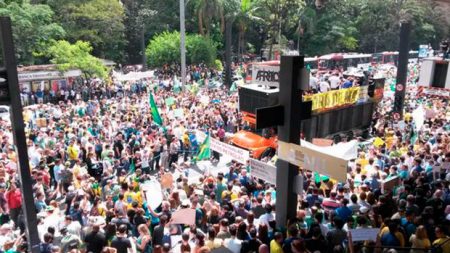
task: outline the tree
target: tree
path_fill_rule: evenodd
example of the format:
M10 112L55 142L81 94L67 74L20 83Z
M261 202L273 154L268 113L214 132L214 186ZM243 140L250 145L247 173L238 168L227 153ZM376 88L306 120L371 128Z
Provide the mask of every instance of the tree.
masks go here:
M154 67L161 67L167 64L171 65L174 64L178 64L180 60L180 36L179 32L168 32L166 31L152 39L148 45L146 51L149 66ZM216 49L211 39L196 35L186 34L186 54L187 64L198 64L203 63L209 66L214 66L214 61L216 58Z
M17 60L19 64L28 65L43 63L45 61L38 52L44 52L49 46L50 40L62 38L65 34L64 29L58 24L53 21L53 17L54 13L48 5L32 5L25 1L21 4L20 1L9 1L9 3L0 1L0 16L9 16L12 21L12 26L16 52L17 56Z
M196 11L198 16L198 27L200 34L208 36L210 35L211 27L215 20L219 19L220 25L220 32L223 33L225 28L224 4L223 0L198 0L194 2Z
M304 0L260 0L256 3L262 8L260 8L262 12L259 16L264 17L266 22L265 27L268 31L269 41L268 39L269 49L269 58L271 58L273 47L276 43L281 48L283 41L286 41L285 37L283 36L285 31L288 31L297 25L299 17L298 14L302 8L306 5Z
M246 50L246 37L245 35L250 24L255 23L262 23L263 21L262 17L257 16L259 8L255 3L255 1L249 0L240 0L240 2L237 15L236 20L238 27L238 46L237 48L238 60L240 55L244 54Z
M67 32L67 39L73 43L79 40L89 41L93 48L93 54L99 57L119 61L123 60L123 50L125 43L124 32L125 28L123 22L125 13L122 4L116 0L47 0L57 14L58 20Z
M96 77L101 78L106 78L108 73L107 69L104 65L101 60L91 55L92 49L93 49L89 42L79 41L74 44L72 44L67 41L63 40L53 41L53 45L48 49L47 54L48 57L51 58L51 63L56 64L59 71L64 72L71 69L77 69L81 70L86 80Z

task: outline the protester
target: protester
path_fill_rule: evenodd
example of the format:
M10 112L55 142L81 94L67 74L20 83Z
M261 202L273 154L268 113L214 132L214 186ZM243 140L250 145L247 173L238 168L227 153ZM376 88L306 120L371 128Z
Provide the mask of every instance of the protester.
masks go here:
M74 89L75 95L56 95L55 104L42 103L25 107L24 112L35 201L42 252L66 252L84 249L88 252L209 252L224 247L233 252L342 252L344 248L379 247L384 248L410 246L427 249L439 249L450 252L448 239L450 216L450 108L448 100L437 97L428 97L418 94L411 81L408 86L404 118L394 120L390 114L394 99L388 92L378 105L370 130L372 139L358 141L358 158L349 161L347 180L343 183L302 169L305 195L300 197L297 215L286 224L277 224L276 187L253 176L250 164L231 161L215 149L202 159L203 140L197 139L208 134L217 141L224 142L237 131L248 127L237 107L238 95L225 87L209 87L207 79L220 79L220 74L203 66L192 66L188 72L191 83L181 89L176 76L180 69L172 67L157 71L155 79L124 82L114 80L110 86L94 81L92 90ZM0 250L21 249L23 241L24 223L16 155L11 147L12 139L10 122L0 121L1 158L0 169ZM314 93L361 86L362 80L339 72L315 73L310 82ZM352 230L378 228L378 241L352 242ZM193 220L178 225L179 212L189 210ZM191 171L206 167L199 178L194 178ZM397 179L393 188L384 182ZM154 99L155 107L150 106L150 94ZM219 166L226 166L226 171L217 172ZM50 102L45 94L39 101Z

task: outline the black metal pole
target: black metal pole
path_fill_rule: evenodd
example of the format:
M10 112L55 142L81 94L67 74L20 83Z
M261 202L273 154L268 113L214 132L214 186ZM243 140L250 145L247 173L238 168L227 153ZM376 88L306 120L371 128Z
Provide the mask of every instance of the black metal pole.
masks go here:
M301 92L298 87L299 82L301 78L300 72L304 65L304 56L282 56L281 60L280 75L280 81L279 104L284 107L284 124L278 127L278 140L284 142L289 143L300 144L301 109L300 107L301 99ZM288 220L292 220L296 216L297 202L297 195L294 190L294 181L299 171L299 167L281 159L277 159L277 176L276 180L277 186L276 217L277 225L282 227L286 226Z
M7 89L5 95L5 99L9 93L9 102L2 99L3 104L4 103L10 104L11 108L10 112L14 141L18 158L19 166L20 186L22 194L22 209L24 213L27 237L29 248L28 252L38 253L40 252L39 245L40 241L38 236L37 223L32 187L31 175L29 165L29 160L27 150L26 138L24 129L24 125L18 80L17 69L11 26L11 21L9 17L0 17L0 22L1 42L3 46L3 59L7 75L7 87L0 87L0 89Z
M408 65L409 49L410 45L409 39L411 26L409 22L402 22L401 25L400 34L399 57L397 70L396 87L395 92L393 114L394 118L401 119L403 115L404 102L406 90L407 75Z
M232 61L232 33L233 17L228 17L226 18L225 31L225 83L226 87L231 87L232 83L232 67L231 69Z

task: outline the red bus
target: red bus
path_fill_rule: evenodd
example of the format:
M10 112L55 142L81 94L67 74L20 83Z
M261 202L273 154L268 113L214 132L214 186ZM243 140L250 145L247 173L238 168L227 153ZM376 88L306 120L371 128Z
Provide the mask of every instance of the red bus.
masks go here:
M324 55L318 58L318 70L321 71L340 69L344 71L351 67L356 67L360 64L366 64L371 62L372 56L371 54L346 53L334 53L330 54Z

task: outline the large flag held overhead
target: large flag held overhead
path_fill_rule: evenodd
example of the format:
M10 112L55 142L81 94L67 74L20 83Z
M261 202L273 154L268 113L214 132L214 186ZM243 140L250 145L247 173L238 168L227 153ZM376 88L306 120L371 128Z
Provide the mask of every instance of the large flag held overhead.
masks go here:
M151 113L154 121L157 125L162 126L162 119L159 114L158 109L154 100L152 93L150 93L150 97L149 101L151 109Z
M200 144L199 152L196 159L197 160L209 159L211 155L210 142L210 135L208 134L207 136L201 145Z

